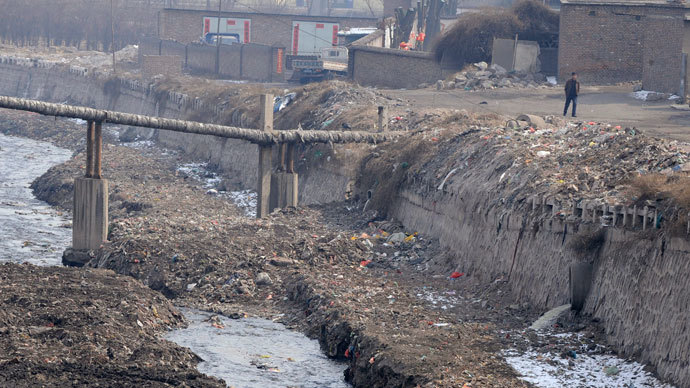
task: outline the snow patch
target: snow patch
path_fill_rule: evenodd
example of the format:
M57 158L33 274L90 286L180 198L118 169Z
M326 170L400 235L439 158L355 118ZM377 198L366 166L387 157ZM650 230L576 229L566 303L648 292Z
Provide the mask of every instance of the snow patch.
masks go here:
M644 100L646 100L648 95L654 92L644 90L640 90L640 91L633 92L632 95L635 99Z
M521 375L522 379L541 388L560 388L564 387L601 388L621 387L632 388L673 388L673 386L661 382L645 370L643 365L636 362L627 361L612 355L596 355L578 354L576 359L562 357L554 353L542 353L531 350L521 354L515 349L504 352L506 362Z
M202 182L204 188L209 189L215 189L221 184L222 178L208 169L208 163L200 163L188 163L178 166L177 170L182 173L195 179ZM246 216L253 216L256 214L257 200L257 193L252 190L228 191L217 190L217 195L229 199L239 208L243 211ZM134 142L137 143L145 143L143 142Z

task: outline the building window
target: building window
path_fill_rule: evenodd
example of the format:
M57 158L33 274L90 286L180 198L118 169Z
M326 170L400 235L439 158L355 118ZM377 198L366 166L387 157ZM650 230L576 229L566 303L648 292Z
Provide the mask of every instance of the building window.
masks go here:
M594 11L589 11L589 16L596 16L596 12Z

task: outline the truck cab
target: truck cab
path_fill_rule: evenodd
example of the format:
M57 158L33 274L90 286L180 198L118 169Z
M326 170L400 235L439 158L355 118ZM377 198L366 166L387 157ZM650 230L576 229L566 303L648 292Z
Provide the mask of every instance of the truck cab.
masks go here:
M226 45L239 44L240 42L240 38L239 34L235 33L224 33L216 34L218 33L207 32L201 39L202 43L214 46L218 44L218 39L220 39L220 44Z

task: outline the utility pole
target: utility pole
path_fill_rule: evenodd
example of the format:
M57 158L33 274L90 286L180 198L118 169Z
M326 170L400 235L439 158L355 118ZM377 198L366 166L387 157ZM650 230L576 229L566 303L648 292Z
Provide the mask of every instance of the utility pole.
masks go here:
M111 28L111 43L112 59L113 73L116 73L116 68L115 49L115 45L114 24L114 17L113 4L113 0L110 0L110 6Z
M220 61L219 62L220 48L221 41L220 32L221 11L222 7L222 0L219 0L219 3L217 19L217 33L216 37L217 41L216 54L215 68L215 72L218 76L219 73Z

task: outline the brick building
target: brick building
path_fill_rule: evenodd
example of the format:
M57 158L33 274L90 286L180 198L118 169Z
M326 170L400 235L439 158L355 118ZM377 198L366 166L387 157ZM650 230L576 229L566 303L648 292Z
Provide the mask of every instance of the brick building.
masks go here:
M578 73L581 80L586 83L612 83L641 80L644 89L678 94L682 75L682 57L684 45L685 25L685 13L690 10L683 1L660 0L562 0L560 20L559 51L558 59L559 79L564 80L574 71Z
M221 12L221 18L241 19L248 22L250 27L246 41L248 42L288 48L292 47L293 39L293 22L337 23L340 30L355 27L377 27L377 19L366 17L351 17L317 16L239 12ZM203 10L173 9L164 9L159 13L158 28L158 34L160 38L174 40L185 44L193 42L198 42L203 33L204 18L218 16L218 12Z

